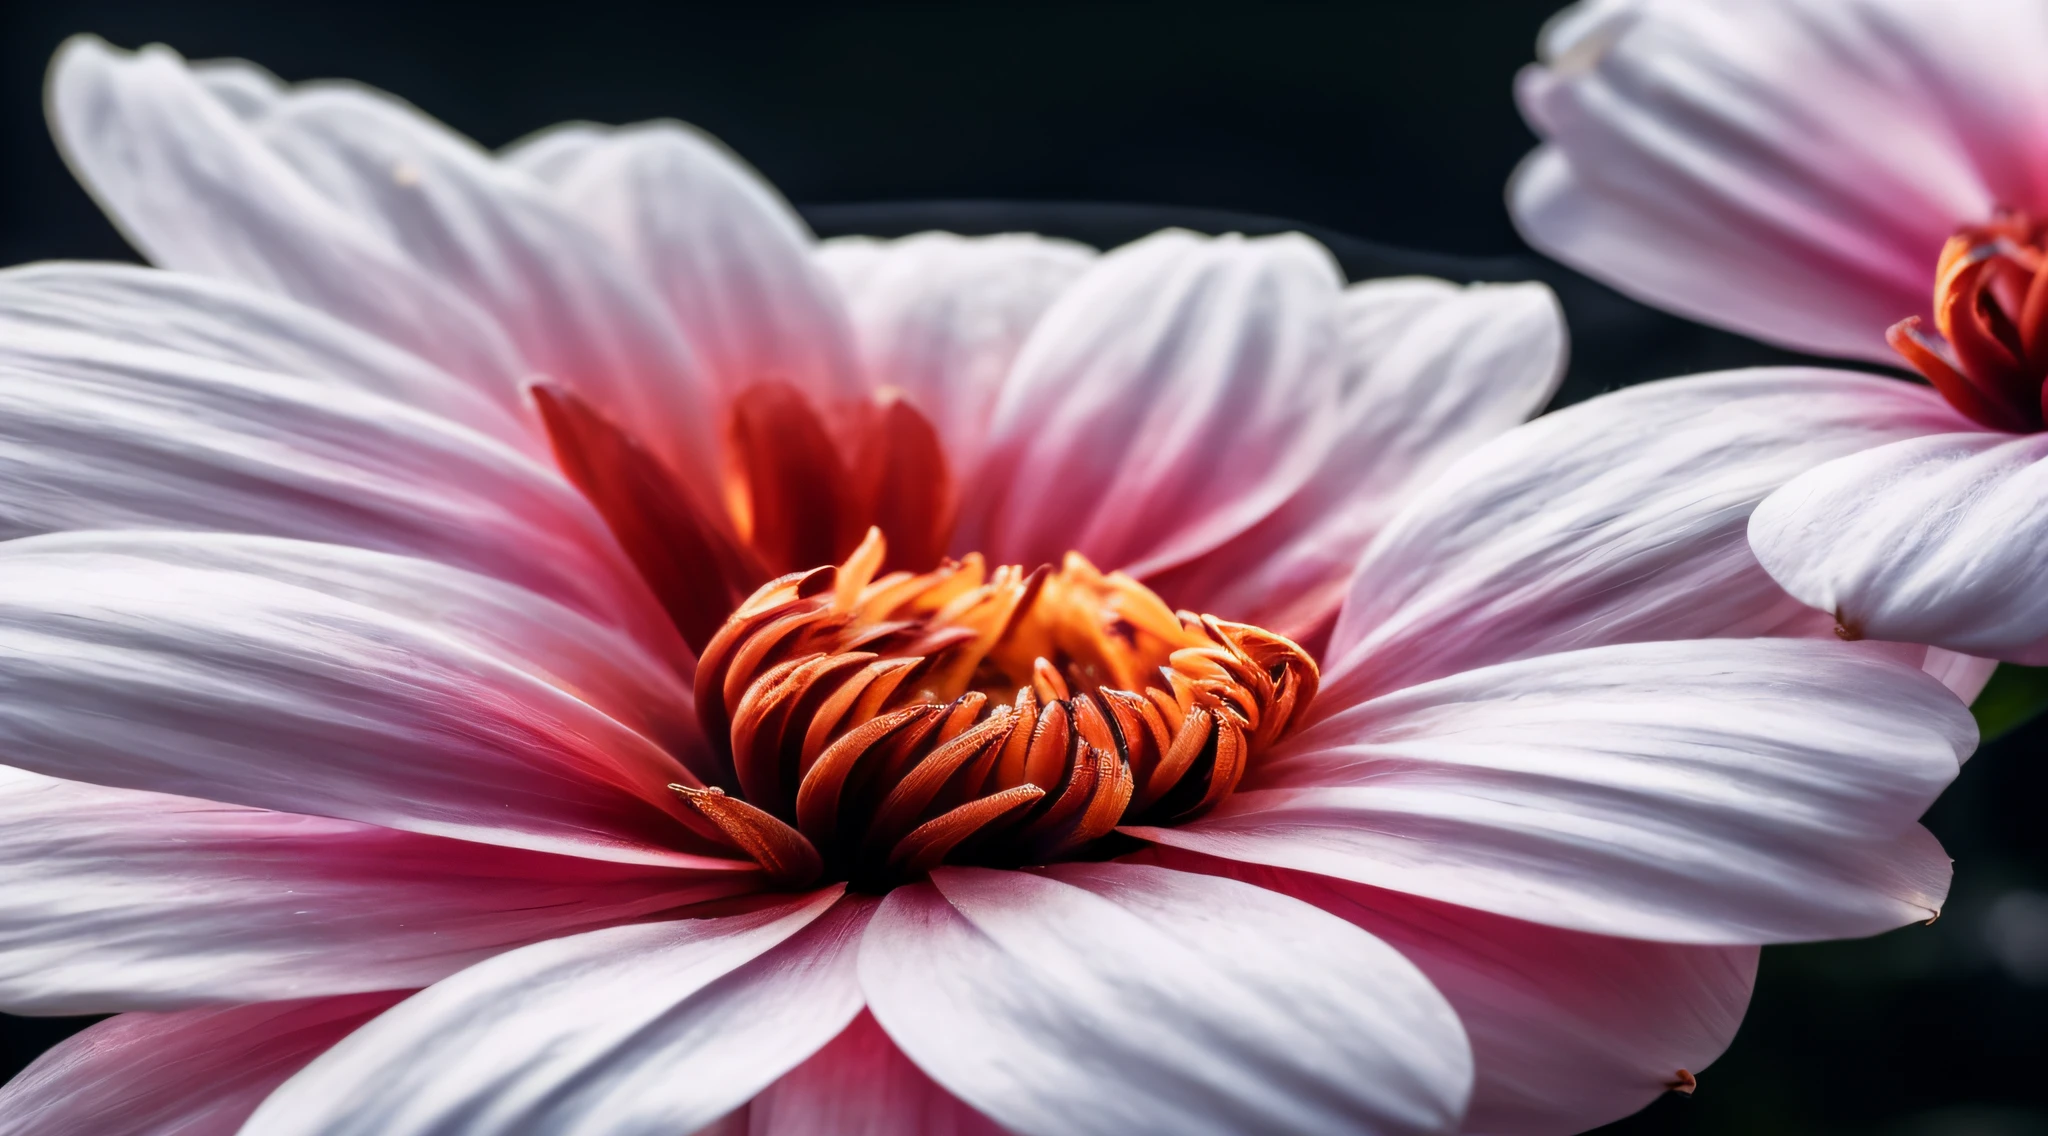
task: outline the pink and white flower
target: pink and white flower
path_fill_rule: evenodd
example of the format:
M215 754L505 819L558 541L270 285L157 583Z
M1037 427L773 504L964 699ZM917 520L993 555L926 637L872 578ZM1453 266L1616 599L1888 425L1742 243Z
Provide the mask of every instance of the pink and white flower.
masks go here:
M1563 335L1547 292L1395 280L1348 287L1312 241L1159 235L1105 254L1027 236L815 243L775 193L705 138L677 125L560 128L494 157L382 94L79 41L56 62L51 105L68 155L129 235L167 269L48 264L0 273L0 796L0 1006L30 1013L117 1011L0 1089L0 1134L821 1133L1573 1132L1628 1113L1719 1055L1743 1014L1760 943L1875 933L1937 912L1949 864L1917 818L1975 744L1951 655L1807 637L1827 629L1770 583L1743 542L1750 509L1802 469L1921 425L1920 402L1873 420L1855 378L1795 369L1714 376L1614 394L1517 428L1556 382Z
M2030 0L1754 0L1715 4L1637 0L1591 0L1555 17L1517 88L1525 116L1546 141L1516 173L1509 202L1530 243L1641 298L1679 313L1801 350L1888 363L1910 362L1934 390L1865 378L1874 417L1913 397L1927 404L1921 432L1825 464L1785 486L1756 512L1750 538L1763 565L1797 597L1838 617L1846 634L1925 643L2021 663L2048 663L2048 592L2036 582L2048 545L2048 439L2044 424L2044 378L2048 378L2048 149L2048 71L2038 48L2048 41L2048 9Z

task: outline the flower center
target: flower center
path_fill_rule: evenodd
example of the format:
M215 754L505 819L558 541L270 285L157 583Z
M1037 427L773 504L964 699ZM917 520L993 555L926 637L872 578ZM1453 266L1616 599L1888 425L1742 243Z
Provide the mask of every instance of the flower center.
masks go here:
M698 712L710 736L724 738L730 789L672 786L717 833L789 887L833 877L878 890L920 876L941 863L1017 864L1088 855L1121 823L1167 823L1208 809L1234 789L1251 761L1301 720L1317 688L1318 667L1294 642L1258 628L1172 610L1144 586L1120 573L1104 574L1071 551L1058 569L987 568L978 553L925 572L882 573L887 543L875 528L843 564L784 576L761 587L729 617L702 654L696 681Z
M722 479L716 500L694 486L626 430L568 387L540 381L529 389L562 473L592 502L693 650L702 653L727 616L751 592L773 577L844 559L871 525L883 529L895 546L889 568L926 568L938 562L952 528L952 484L935 429L908 401L886 389L864 404L836 407L829 416L788 383L756 383L733 398L724 423Z
M2048 268L2048 226L2021 212L2003 212L1989 224L1961 228L1944 246L1937 267L1933 305L1940 341L1927 336L1919 317L1910 317L1888 329L1887 341L1921 372L1957 410L1990 429L2026 433L2044 430L2044 379L2048 379Z

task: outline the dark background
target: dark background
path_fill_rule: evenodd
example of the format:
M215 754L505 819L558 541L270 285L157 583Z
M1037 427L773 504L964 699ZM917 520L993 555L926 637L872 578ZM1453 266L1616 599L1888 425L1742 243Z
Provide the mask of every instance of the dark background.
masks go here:
M1329 242L1354 278L1414 271L1465 279L1546 279L1561 293L1573 328L1573 363L1563 402L1646 378L1789 356L1652 312L1528 253L1500 205L1503 180L1533 140L1511 106L1510 84L1553 0L1445 0L1328 4L608 4L455 6L420 3L9 3L0 12L0 263L55 257L132 257L58 161L41 120L40 81L48 55L67 33L89 29L125 47L162 39L191 56L244 55L291 79L347 76L389 89L490 146L562 119L686 118L718 134L779 185L823 233L1032 228L1110 245L1170 222L1213 231L1305 226ZM1985 747L1928 819L1958 863L1954 895L1941 921L1865 941L1766 950L1755 1003L1738 1039L1691 1099L1670 1096L1607 1132L2048 1136L2048 826L2043 826L2045 719ZM0 1077L84 1022L0 1018Z

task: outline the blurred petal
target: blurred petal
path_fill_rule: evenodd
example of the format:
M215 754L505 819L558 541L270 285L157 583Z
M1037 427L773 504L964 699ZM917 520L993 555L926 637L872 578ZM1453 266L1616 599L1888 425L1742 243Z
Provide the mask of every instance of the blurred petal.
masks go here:
M871 1010L897 1044L934 1079L1002 1125L1030 1136L1235 1133L1442 1132L1454 1130L1471 1084L1470 1054L1452 1011L1411 965L1375 938L1297 901L1234 881L1133 864L1062 864L1034 873L951 868L888 894L861 948L860 972Z
M1800 368L1768 368L1666 380L1609 394L1538 419L1472 452L1415 496L1364 554L1332 638L1320 706L1327 713L1376 694L1501 661L1620 642L1774 634L1807 615L1757 564L1745 536L1750 512L1767 494L1821 462L1895 439L1954 429L1962 419L1926 387L1874 376Z
M252 1111L278 1085L349 1032L403 996L401 992L156 1013L128 1013L97 1024L57 1045L0 1089L0 1136L233 1136Z
M835 289L813 261L813 240L806 226L773 187L715 140L684 123L652 122L613 130L577 125L549 131L516 146L508 161L546 171L557 201L604 236L612 250L652 283L710 383L729 398L750 385L771 380L793 384L823 405L862 396L867 388L855 359L846 313ZM573 146L547 142L558 131L578 136ZM516 156L527 149L536 154L525 163Z
M956 547L981 550L995 563L1056 563L1072 548L1104 567L1144 575L1189 559L1243 533L1303 484L1329 445L1336 389L1332 360L1336 306L1342 280L1326 249L1297 234L1251 240L1165 231L1105 255L1054 301L1021 349L990 419L983 465L969 477Z
M1555 297L1543 284L1474 285L1462 288L1429 278L1394 278L1351 286L1339 307L1342 404L1337 410L1337 439L1308 483L1243 537L1148 581L1177 606L1218 613L1302 639L1328 628L1363 549L1412 492L1465 452L1537 414L1553 395L1565 363L1565 325Z
M1943 241L1961 224L1986 221L1997 207L2039 210L2048 204L2048 157L2027 141L2048 136L2048 73L2038 65L2038 45L2048 41L2048 8L2029 0L1949 4L1894 0L1745 0L1716 4L1638 0L1580 5L1554 20L1541 42L1542 63L1523 72L1517 92L1525 116L1547 142L1519 169L1508 194L1518 225L1533 245L1644 300L1688 316L1803 350L1893 362L1882 332L1901 317L1927 313L1936 261Z
M907 1058L865 1010L840 1035L753 1100L733 1130L736 1136L1001 1136L1003 1130L940 1087Z
M625 865L425 836L368 825L69 782L0 767L0 956L0 1006L14 1013L73 1014L281 999L423 986L501 950L758 888L759 874L745 869L695 872Z
M1917 821L1977 742L1967 709L1939 683L1920 672L1837 643L1797 639L1633 644L1548 656L1462 674L1370 701L1322 721L1263 759L1242 789L1204 817L1177 827L1128 829L1142 838L1211 855L1309 871L1573 930L1673 942L1756 943L1867 935L1936 915L1947 891L1949 860Z
M1915 438L1868 450L1824 464L1778 490L1757 509L1750 526L1750 545L1772 576L1798 599L1833 615L1856 636L1933 644L1953 651L2028 664L2048 663L2048 591L2040 586L2040 567L2048 561L2048 435L2017 436L1979 432Z
M976 238L930 231L890 241L856 237L827 240L818 249L819 264L835 282L849 310L861 359L874 385L898 387L938 430L956 470L971 468L1012 361L1045 310L1096 258L1087 245L1018 233Z
M79 534L0 543L0 680L12 693L0 705L0 748L9 764L75 780L353 820L410 831L636 863L700 864L702 859L671 850L689 843L669 782L689 779L675 753L698 738L687 690L674 670L623 636L529 592L425 562L327 546L197 534Z
M541 943L483 962L409 999L325 1054L271 1096L251 1120L249 1129L270 1136L419 1136L458 1132L466 1136L677 1136L723 1117L830 1041L861 1009L853 952L874 903L831 889L741 915L620 927Z

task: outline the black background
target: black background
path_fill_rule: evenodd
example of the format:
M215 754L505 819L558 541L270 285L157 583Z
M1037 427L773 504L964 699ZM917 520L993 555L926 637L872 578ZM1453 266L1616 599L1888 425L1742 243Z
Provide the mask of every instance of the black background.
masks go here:
M1213 231L1305 226L1328 240L1353 277L1420 271L1462 279L1547 279L1564 299L1573 330L1573 365L1562 402L1642 379L1789 356L1651 312L1528 253L1501 207L1501 184L1533 140L1511 106L1510 79L1528 57L1551 0L1462 0L1329 4L571 4L557 7L404 3L9 3L0 10L0 263L55 257L133 257L58 162L40 116L45 60L67 33L92 30L125 47L162 39L191 56L243 55L291 79L347 76L389 89L490 146L562 119L686 118L718 134L778 184L824 233L1035 228L1109 245L1170 222ZM1695 1098L1667 1097L1611 1133L1884 1133L1890 1136L2048 1136L2048 779L2041 764L2048 719L1983 749L1928 819L1958 863L1954 896L1941 921L1861 942L1768 949L1752 1011L1729 1054L1704 1074ZM82 1022L0 1018L0 1076L10 1073Z

